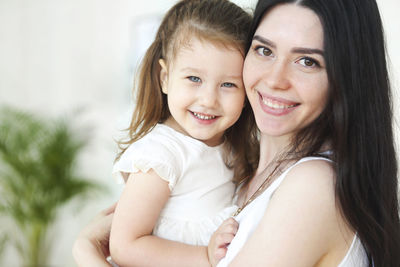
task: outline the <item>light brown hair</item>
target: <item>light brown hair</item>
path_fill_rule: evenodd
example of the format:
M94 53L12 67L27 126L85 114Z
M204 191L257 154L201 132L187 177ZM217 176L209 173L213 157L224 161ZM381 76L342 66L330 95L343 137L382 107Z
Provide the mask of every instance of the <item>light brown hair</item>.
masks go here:
M160 58L164 60L168 66L174 59L180 47L194 37L220 45L237 49L244 55L245 46L248 32L251 22L251 16L238 6L226 0L183 0L174 5L167 13L163 19L153 42L147 51L142 61L134 90L136 94L136 104L128 131L128 139L118 143L120 150L117 156L116 161L122 155L129 145L143 137L158 123L163 123L170 115L166 95L162 93L160 77L161 68L159 62ZM245 104L242 114L236 123L225 131L225 148L228 156L226 162L227 166L234 169L234 181L239 182L243 179L252 175L258 160L258 146L255 123L250 104Z

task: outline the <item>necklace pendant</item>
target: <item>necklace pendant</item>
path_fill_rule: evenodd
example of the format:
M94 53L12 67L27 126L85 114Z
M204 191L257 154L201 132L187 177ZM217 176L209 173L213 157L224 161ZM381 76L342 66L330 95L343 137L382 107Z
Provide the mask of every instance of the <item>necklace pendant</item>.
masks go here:
M242 208L239 207L236 211L232 216L235 217L242 211Z

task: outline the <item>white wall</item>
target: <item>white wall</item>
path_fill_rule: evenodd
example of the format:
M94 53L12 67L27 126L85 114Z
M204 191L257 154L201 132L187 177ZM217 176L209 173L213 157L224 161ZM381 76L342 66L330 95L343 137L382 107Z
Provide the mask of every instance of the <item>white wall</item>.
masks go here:
M121 188L114 184L110 176L113 158L116 148L112 138L118 135L118 130L127 125L126 118L131 106L130 93L135 62L140 56L143 50L142 32L152 32L154 28L153 18L161 15L176 1L170 0L136 1L128 0L34 0L0 0L0 104L7 103L43 114L58 115L72 114L74 109L85 108L83 114L78 118L80 123L93 126L92 140L82 158L82 168L84 173L108 186L112 192L91 202L78 204L85 207L81 212L77 212L77 205L71 205L63 211L60 222L53 232L53 239L56 240L52 256L52 266L74 266L70 252L73 240L79 231L97 211L116 200ZM400 21L397 13L400 8L399 0L378 0L387 32L388 49L393 67L392 71L397 99L399 99L400 49L400 39L399 35ZM15 266L18 261L14 253L8 252L6 266ZM243 6L253 6L256 0L239 0L233 1Z
M399 109L400 101L400 32L400 18L398 12L400 9L400 1L396 0L377 0L378 5L380 9L383 22L385 30L387 43L387 49L389 57L389 64L390 76L393 88L394 102L395 123L394 127L395 131L395 135L397 143L397 147L398 155L400 152L400 107ZM397 159L400 159L399 155Z

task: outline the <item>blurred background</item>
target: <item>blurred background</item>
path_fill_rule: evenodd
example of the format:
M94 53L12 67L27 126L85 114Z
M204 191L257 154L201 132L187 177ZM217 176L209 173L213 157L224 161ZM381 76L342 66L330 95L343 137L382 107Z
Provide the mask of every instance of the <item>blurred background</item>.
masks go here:
M42 196L41 201L56 202L54 214L48 215L51 217L46 244L51 244L46 250L49 266L76 266L71 255L72 243L79 231L99 211L117 201L122 187L111 178L112 165L117 148L114 140L121 136L121 130L128 126L132 107L131 88L136 67L152 39L162 16L176 1L172 0L131 1L125 0L0 0L0 108L6 106L22 110L28 114L1 109L0 122L11 121L29 121L33 128L16 129L23 139L24 133L29 142L45 151L49 150L51 137L63 134L65 143L76 149L59 157L64 159L70 157L69 167L60 177L72 177L75 184L63 184L61 178L54 183L53 188L45 188L43 192L54 191L56 186L70 189L71 194L63 199L46 200ZM378 0L386 32L388 53L395 100L396 123L395 128L397 139L399 135L399 122L400 78L400 19L398 15L400 4L399 0ZM1 229L10 229L6 234L0 235L0 266L21 266L24 262L20 253L11 245L19 243L13 237L26 234L13 229L14 222L5 216L0 217ZM248 9L254 7L256 0L235 0L237 4ZM51 170L55 165L56 159L40 160ZM34 139L34 131L47 133L45 138ZM13 141L9 136L5 143L11 146ZM10 178L18 174L8 172ZM15 143L12 150L17 151L18 147ZM1 188L4 194L8 188ZM54 130L50 123L57 125ZM53 149L58 151L56 142ZM63 164L61 159L56 164Z

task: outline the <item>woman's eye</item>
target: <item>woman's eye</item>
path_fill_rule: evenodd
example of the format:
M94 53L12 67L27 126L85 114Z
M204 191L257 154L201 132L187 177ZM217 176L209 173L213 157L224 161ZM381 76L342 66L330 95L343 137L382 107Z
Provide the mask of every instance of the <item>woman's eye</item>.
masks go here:
M298 62L302 65L306 67L319 67L320 65L317 61L311 58L305 57L303 58L301 58Z
M229 87L227 88L235 87L237 86L233 83L227 82L226 82L221 85L224 87Z
M189 76L186 78L193 82L197 83L201 82L201 79L199 77L193 76Z
M256 51L259 55L264 56L269 56L273 53L272 52L271 50L267 48L262 46L259 46L255 48Z

